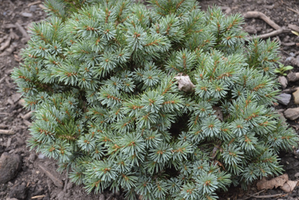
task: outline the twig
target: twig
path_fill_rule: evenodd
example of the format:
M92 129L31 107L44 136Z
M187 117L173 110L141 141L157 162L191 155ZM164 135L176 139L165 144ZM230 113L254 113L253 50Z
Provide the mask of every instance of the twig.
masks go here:
M278 35L283 32L288 32L288 30L284 28L280 28L280 29L273 31L272 32L260 35L252 36L248 37L248 39L251 39L249 40L256 38L263 38L261 39L271 37Z
M280 29L281 27L278 25L268 17L264 14L260 12L256 11L252 11L245 13L244 18L259 18L263 20L272 27L276 30Z
M0 129L0 134L3 134L10 135L15 133L11 130L6 130Z
M16 25L22 34L26 39L27 40L29 40L30 37L29 36L24 28L17 22Z
M291 8L287 7L287 9L292 11L299 15L299 11L295 10Z
M29 7L33 5L43 3L41 1L37 1L35 2L29 3L28 6Z
M284 195L285 194L281 193L280 194L266 195L256 196L252 196L250 197L259 198L271 198L280 197Z
M278 25L268 17L264 14L260 12L256 11L253 11L245 13L244 18L260 18L266 22L269 25L275 29L275 31L272 31L272 32L260 35L252 36L248 37L248 39L259 38L266 38L275 36L281 34L279 33L287 32L291 31L285 27L281 27Z
M295 46L297 44L295 42L291 42L285 43L286 42L282 42L280 43L284 46Z
M25 114L26 115L21 116L22 119L27 120L31 117L33 112L31 111Z
M257 195L265 191L266 190L262 190L258 192L251 195L248 195L250 196L243 199L241 200L246 200L254 196L255 195Z
M40 195L36 196L30 198L32 199L36 199L45 197L47 195Z
M44 10L48 10L47 9L44 5L40 4L39 3L39 7Z

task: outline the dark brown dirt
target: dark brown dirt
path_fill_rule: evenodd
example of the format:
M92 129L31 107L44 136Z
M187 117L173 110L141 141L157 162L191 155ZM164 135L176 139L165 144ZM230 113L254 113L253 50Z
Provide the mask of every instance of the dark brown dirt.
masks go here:
M57 167L56 162L32 151L26 145L26 140L30 137L28 127L31 122L30 115L27 110L22 107L21 97L17 92L16 86L10 77L12 69L17 66L22 62L20 54L20 50L24 48L28 39L26 33L32 22L37 22L44 19L46 15L42 8L40 1L36 0L0 0L0 132L5 133L0 135L0 156L4 151L11 155L17 154L22 157L21 167L16 176L6 184L0 184L0 199L7 200L12 199L63 200L95 200L122 199L121 194L112 194L108 192L102 195L86 194L83 187L77 186L69 182L65 173L61 174L56 172ZM228 14L239 13L244 14L249 11L260 11L269 17L281 27L288 27L288 24L299 25L299 0L293 0L199 0L200 4L204 10L213 5L221 6L224 12ZM228 192L224 193L219 193L220 199L249 199L253 200L258 199L279 199L290 200L299 199L299 189L295 188L292 192L286 193L279 189L268 190L258 194L255 184L249 186L249 190L243 191L239 188L230 188ZM291 60L299 55L299 37L289 31L270 38L275 39L281 43L281 62L286 65L291 65L295 68L292 70L299 73L299 66ZM299 169L299 156L294 149L294 152L283 152L280 156L286 172L291 180L297 180ZM275 30L261 19L245 19L244 30L252 34L258 35L268 33ZM297 107L292 98L288 106L276 105L276 109L285 109L291 107ZM299 129L299 123L296 119L295 121L287 121L292 126ZM297 87L299 83L298 81L288 85L288 88Z

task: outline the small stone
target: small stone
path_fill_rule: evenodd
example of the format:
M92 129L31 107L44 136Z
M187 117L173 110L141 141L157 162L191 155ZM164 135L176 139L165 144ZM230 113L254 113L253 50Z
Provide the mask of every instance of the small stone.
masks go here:
M244 28L245 32L252 34L256 34L257 32L257 31L254 26L247 26Z
M293 93L294 101L295 104L299 104L299 88L297 88L297 90Z
M33 16L31 13L23 12L20 14L25 17L28 17L29 18Z
M290 72L287 76L287 77L290 82L294 82L298 80L299 80L299 73Z
M24 107L26 104L25 100L24 99L20 99L18 102L18 104Z
M284 111L284 109L278 109L280 110L276 110L279 115L280 120L281 118L282 123L286 125L286 119L283 113Z
M5 152L1 155L0 160L0 184L5 183L6 183L11 180L16 176L18 172L21 167L21 158L20 156L16 154L12 154L12 155Z
M293 65L294 67L294 65L298 67L299 66L299 62L296 58L292 58L290 61L291 65Z
M261 26L256 26L256 31L259 32L263 30L263 27Z
M37 6L35 5L32 5L32 7L31 5L29 9L32 13L33 12L36 10Z
M34 162L36 158L36 154L35 153L31 153L28 159L30 162Z
M298 176L299 178L299 172L297 172L294 176L297 178Z
M289 103L291 99L291 95L289 94L283 93L279 95L275 98L279 101L278 102L284 105L288 105L288 103Z
M39 159L44 159L45 158L45 154L44 156L41 152L38 156Z
M288 83L288 81L285 76L279 76L278 79L279 83L281 84L283 89L285 89L287 87Z
M104 194L101 194L99 198L99 200L105 200L105 198Z
M289 108L286 110L284 112L285 117L291 120L294 120L298 118L299 116L299 107L295 108Z

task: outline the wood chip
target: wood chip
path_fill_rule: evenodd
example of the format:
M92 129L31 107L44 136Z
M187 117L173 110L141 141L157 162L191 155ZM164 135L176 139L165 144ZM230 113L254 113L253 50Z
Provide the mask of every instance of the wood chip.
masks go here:
M25 39L28 40L29 40L30 37L29 36L25 29L17 22L16 24L15 24L22 34Z
M33 16L32 13L24 12L22 12L21 15L25 17L31 18Z
M292 30L293 30L299 33L299 26L291 24L289 24L288 27L289 28Z
M37 199L45 197L47 195L37 195L39 196L34 196L30 198L32 199Z
M44 5L40 4L39 3L39 7L44 10L48 10L47 9Z
M23 123L28 127L29 127L33 124L32 123L26 120L24 120Z
M0 58L2 56L6 56L11 54L15 49L18 45L18 43L17 42L13 42L10 46L10 47L5 50L7 51L4 51L4 52L0 54Z
M21 96L21 94L20 93L16 93L12 95L11 96L11 97L14 103L18 102L20 100Z
M287 9L292 11L299 15L299 11L295 10L291 8L287 7Z
M8 24L4 25L4 28L8 29L12 28L16 28L16 25L12 24Z
M2 51L8 47L10 45L11 37L7 37L9 38L1 45L0 50L1 51Z
M47 169L47 167L40 164L38 165L41 170L53 181L54 185L55 185L59 188L63 188L63 184L62 180L61 180L57 177L58 176L53 174L55 173L49 172L51 171Z
M11 130L6 130L0 129L0 134L9 135L11 135L15 133Z
M9 37L9 35L5 35L4 37L0 38L0 43L1 43Z
M42 3L41 1L38 1L30 3L29 2L28 7L29 7L33 5L34 5Z
M10 147L12 138L10 137L9 137L6 144L6 148Z
M29 112L26 114L22 116L21 115L22 119L27 120L30 118L31 118L31 117L33 113L31 110L30 112Z

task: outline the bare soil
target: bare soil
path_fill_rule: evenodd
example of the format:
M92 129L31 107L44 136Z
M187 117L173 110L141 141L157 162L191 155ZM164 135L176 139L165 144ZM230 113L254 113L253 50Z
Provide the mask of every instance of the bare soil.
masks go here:
M22 63L22 59L20 55L20 50L25 47L28 40L28 29L33 22L38 22L46 18L46 14L41 6L43 1L35 0L0 0L0 155L4 154L10 156L18 155L20 158L20 168L9 182L0 184L0 200L29 200L33 199L42 200L110 200L114 199L118 200L123 199L122 193L114 194L108 191L103 194L87 194L82 186L77 186L71 183L65 173L60 174L56 172L57 166L55 161L44 157L43 155L30 150L26 145L26 140L30 137L28 127L31 123L30 112L23 108L21 97L16 88L16 85L10 77L13 68ZM299 25L299 0L199 0L200 4L204 10L213 5L220 6L224 12L228 15L235 13L240 13L243 15L250 11L258 11L263 13L281 27L289 28L289 25ZM260 193L256 190L256 185L252 184L247 191L243 191L239 187L235 188L231 187L228 192L223 193L219 193L220 199L249 199L253 200L260 199L271 199L292 200L299 199L299 189L297 186L291 193L286 193L279 189L268 190ZM280 42L281 63L294 66L293 72L299 72L299 66L297 60L299 61L299 37L289 31L285 31L270 38L272 40L276 40ZM282 152L280 155L282 163L286 172L291 180L298 180L299 173L299 156L294 148L294 152ZM265 21L255 18L245 19L244 30L251 34L255 34L259 35L275 31L273 27L269 26ZM284 110L288 108L297 107L292 97L291 101L287 106L279 104L275 105L276 109ZM299 134L299 124L298 120L288 120L289 125L293 127ZM287 90L298 87L299 81L288 84Z

